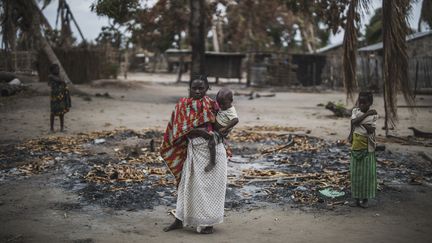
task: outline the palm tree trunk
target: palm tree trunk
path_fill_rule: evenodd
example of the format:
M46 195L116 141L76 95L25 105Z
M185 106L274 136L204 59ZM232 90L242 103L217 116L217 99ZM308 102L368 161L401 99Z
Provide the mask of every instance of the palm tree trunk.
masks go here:
M32 33L37 40L38 40L42 50L47 57L51 64L56 64L59 66L60 72L60 78L64 80L68 83L72 83L70 79L64 69L61 63L52 48L49 44L45 37L41 34L40 23L41 25L40 16L43 16L43 14L36 3L35 0L30 0L33 8L36 14L34 14L33 23Z
M205 35L205 10L206 12L205 4L205 0L194 0L190 2L191 13L190 20L190 41L192 49L192 56L190 76L191 80L196 77L200 75L205 74Z

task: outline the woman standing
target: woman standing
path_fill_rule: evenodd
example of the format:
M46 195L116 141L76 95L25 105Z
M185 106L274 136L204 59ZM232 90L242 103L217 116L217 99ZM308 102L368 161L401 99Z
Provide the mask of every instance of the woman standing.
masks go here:
M50 128L51 132L54 132L54 122L55 116L59 116L60 120L60 131L63 132L64 130L64 114L68 112L71 106L71 100L68 88L64 80L59 77L59 66L56 64L52 64L50 67L50 72L48 84L51 88L51 94L50 111L51 109L50 118Z
M161 155L176 179L178 187L175 222L163 230L168 231L181 228L185 225L196 226L199 233L208 234L213 233L213 225L223 222L227 174L227 161L226 152L223 144L218 142L213 135L213 125L215 121L215 115L218 109L217 103L206 95L209 86L206 77L191 81L189 89L190 93L190 98L181 98L177 104L173 112L164 136L164 141L161 148ZM207 172L203 169L214 159L216 166Z

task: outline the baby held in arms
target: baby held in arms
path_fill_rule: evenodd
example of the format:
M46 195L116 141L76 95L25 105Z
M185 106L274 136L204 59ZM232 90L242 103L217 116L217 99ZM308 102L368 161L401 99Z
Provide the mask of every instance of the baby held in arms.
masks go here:
M216 100L220 108L220 109L217 113L216 118L215 129L222 138L226 138L228 134L232 129L239 121L237 113L234 106L232 105L233 101L233 94L231 90L225 87L224 87L217 92ZM215 165L215 158L211 158L209 165L206 166L205 171L207 172L211 170ZM212 151L211 145L213 144L209 143L210 149Z

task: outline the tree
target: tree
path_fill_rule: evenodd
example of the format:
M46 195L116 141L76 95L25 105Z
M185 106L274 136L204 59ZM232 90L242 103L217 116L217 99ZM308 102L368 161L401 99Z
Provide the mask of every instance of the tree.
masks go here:
M382 41L382 33L383 17L382 8L377 8L379 9L376 9L374 14L371 18L368 25L366 25L365 34L365 38L366 44L371 44L376 43Z
M422 31L422 23L423 23L427 24L430 29L432 29L432 0L423 0L421 8L420 19L419 17L418 27L418 31Z
M206 4L205 0L197 0L193 1L190 1L190 23L189 27L190 41L192 49L192 57L190 77L191 80L195 78L199 75L205 74L205 68L204 64L205 60L205 40L206 34L205 30L206 28L205 24L206 17L205 19Z
M404 95L405 101L409 104L413 104L414 100L413 94L409 86L408 71L408 58L406 52L406 43L405 39L409 29L407 23L407 17L409 16L410 6L409 0L383 0L382 16L383 30L383 42L384 62L383 64L384 80L383 84L385 113L386 134L391 125L394 125L397 118L397 93L400 92ZM366 10L370 0L344 0L337 3L332 2L333 5L346 2L348 10L345 17L345 8L333 7L334 11L333 16L328 16L329 26L335 30L341 26L345 29L344 40L344 84L347 96L351 98L356 84L356 51L358 26L360 20L359 16ZM323 5L331 8L331 5L321 2Z
M36 0L4 0L0 2L0 7L2 10L0 14L2 29L2 44L6 50L15 50L16 46L16 38L18 33L26 33L32 37L34 41L38 42L42 50L46 55L51 64L59 64L61 78L67 82L71 82L59 60L47 40L42 34L42 27L45 23L44 16L37 4ZM51 2L50 0L43 1L44 7Z
M407 18L410 7L410 0L383 0L383 46L384 56L383 60L384 92L385 118L385 122L386 134L390 126L394 126L397 119L397 95L398 91L401 91L406 101L411 106L414 102L414 96L409 84L408 71L408 61L406 39L409 29L407 22Z

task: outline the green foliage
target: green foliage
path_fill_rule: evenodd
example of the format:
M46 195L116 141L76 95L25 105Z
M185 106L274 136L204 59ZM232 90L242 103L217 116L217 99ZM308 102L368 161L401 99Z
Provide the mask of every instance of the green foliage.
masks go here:
M379 9L376 9L374 14L370 20L368 26L367 24L366 29L365 36L366 44L371 44L376 43L382 41L382 8L377 8Z
M120 68L119 64L113 63L107 63L109 64L105 65L103 70L102 71L102 75L103 77L117 79L118 73L119 75Z
M110 43L115 47L119 48L124 43L129 41L140 46L145 49L155 52L162 52L171 47L175 40L175 36L186 30L188 22L188 9L186 0L159 0L153 6L141 5L139 0L96 0L91 6L91 10L95 12L100 16L105 16L109 18L113 21L112 25L107 27L103 27L101 33L96 40L99 42ZM127 27L124 29L132 34L129 40L125 40L125 36L120 30L121 26Z
M113 26L104 26L101 28L101 32L96 39L96 43L104 45L105 44L110 44L112 47L120 49L125 40L123 33L118 29Z
M95 0L90 7L91 11L95 12L99 16L105 16L113 20L115 22L113 23L124 24L134 18L137 10L140 6L139 0Z

